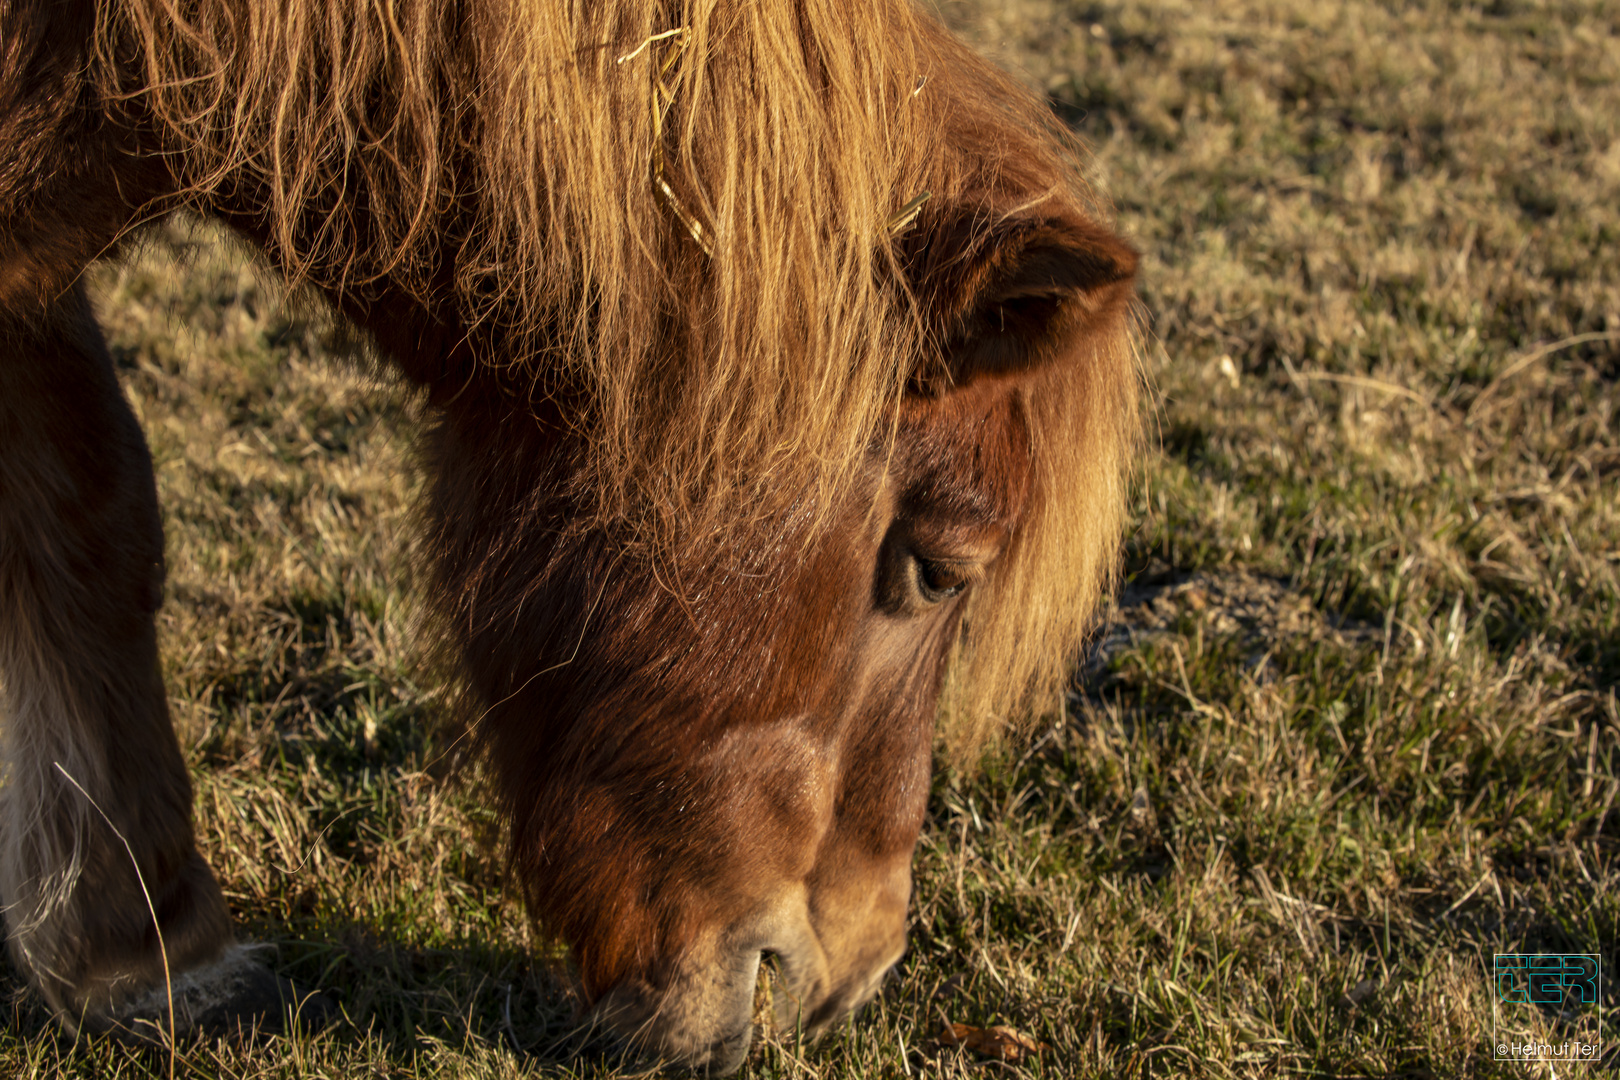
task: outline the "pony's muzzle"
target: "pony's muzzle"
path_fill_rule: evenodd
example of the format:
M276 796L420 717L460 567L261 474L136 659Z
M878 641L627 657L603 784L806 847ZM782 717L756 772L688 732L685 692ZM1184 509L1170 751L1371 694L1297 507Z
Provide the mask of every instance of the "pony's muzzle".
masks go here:
M754 993L760 964L759 951L735 953L728 958L711 957L709 964L683 963L668 984L657 988L640 979L627 980L599 999L589 1020L612 1031L635 1057L686 1068L701 1075L724 1076L734 1072L744 1062L752 1042Z
M818 927L811 917L806 890L792 889L765 912L687 951L655 983L645 978L630 978L604 995L593 1011L591 1020L612 1030L634 1055L682 1066L704 1075L725 1075L737 1069L748 1055L763 987L769 994L769 1007L761 1018L786 1036L814 1037L870 999L905 949L905 889L872 889L870 906L847 904L841 909L859 912L858 918ZM762 986L762 959L771 958Z

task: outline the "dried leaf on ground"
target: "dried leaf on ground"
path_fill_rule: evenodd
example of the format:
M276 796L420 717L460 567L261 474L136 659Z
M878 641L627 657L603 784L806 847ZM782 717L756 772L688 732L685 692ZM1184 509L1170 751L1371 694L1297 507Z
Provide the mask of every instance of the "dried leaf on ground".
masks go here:
M1006 1026L994 1026L986 1029L960 1023L943 1024L937 1040L944 1047L963 1046L974 1054L1016 1064L1025 1054L1038 1054L1046 1046Z

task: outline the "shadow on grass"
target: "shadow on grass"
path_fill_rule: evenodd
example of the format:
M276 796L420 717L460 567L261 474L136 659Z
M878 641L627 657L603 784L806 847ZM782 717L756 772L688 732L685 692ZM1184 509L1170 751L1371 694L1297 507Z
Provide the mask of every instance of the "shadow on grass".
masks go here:
M334 921L303 929L308 938L261 936L262 960L307 993L319 991L337 1005L338 1017L324 1029L229 1040L233 1050L248 1054L271 1052L278 1039L290 1051L299 1041L318 1042L337 1055L409 1063L434 1047L478 1047L504 1055L525 1069L556 1066L588 1075L614 1075L617 1068L634 1065L607 1034L582 1020L577 986L563 959L477 943L456 947L420 947L387 936L365 923ZM9 1005L8 1034L42 1052L48 1046L57 1060L89 1054L156 1068L167 1063L167 1051L160 1047L126 1043L108 1036L72 1035L55 1020L42 997L27 986L24 975L9 958L0 958L0 999ZM221 1046L218 1036L206 1034L180 1038L181 1059ZM253 941L253 927L243 927L245 937Z

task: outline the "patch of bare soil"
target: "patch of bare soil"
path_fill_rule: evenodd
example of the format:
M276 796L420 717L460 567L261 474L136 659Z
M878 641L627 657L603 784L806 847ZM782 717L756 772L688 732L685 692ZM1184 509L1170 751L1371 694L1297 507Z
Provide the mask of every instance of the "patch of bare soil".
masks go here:
M1129 583L1122 591L1093 648L1080 668L1081 682L1089 682L1102 673L1120 650L1183 634L1193 625L1200 624L1206 637L1236 638L1249 653L1248 664L1255 669L1263 668L1270 652L1278 643L1292 638L1347 646L1373 639L1379 632L1375 626L1318 607L1309 596L1297 591L1289 580L1236 569L1145 575Z

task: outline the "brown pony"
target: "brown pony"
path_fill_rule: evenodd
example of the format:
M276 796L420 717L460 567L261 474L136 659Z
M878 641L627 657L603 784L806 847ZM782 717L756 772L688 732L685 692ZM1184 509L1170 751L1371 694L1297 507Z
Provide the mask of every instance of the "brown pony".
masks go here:
M936 714L959 761L1057 687L1112 572L1137 413L1128 313L1136 260L1075 174L1072 151L1046 111L904 0L601 0L0 0L0 878L12 956L70 1028L207 1027L271 1014L289 987L234 944L227 906L193 843L189 783L168 718L152 619L164 592L163 540L148 451L118 384L78 278L136 227L182 206L228 223L294 282L324 292L429 401L424 548L445 641L462 671L463 705L510 828L511 858L534 920L569 943L596 1013L642 1052L723 1072L745 1055L760 957L778 957L792 1020L817 1030L866 1000L902 952L912 853L924 814Z

